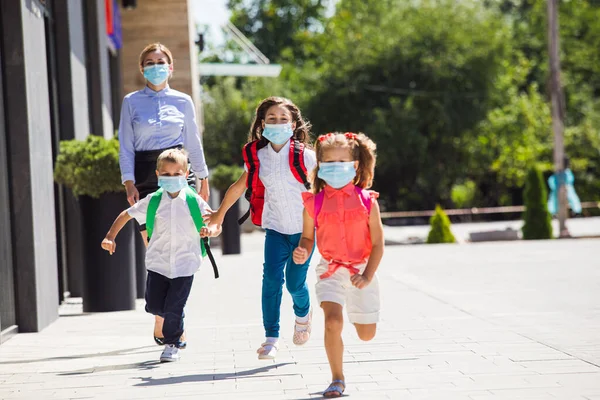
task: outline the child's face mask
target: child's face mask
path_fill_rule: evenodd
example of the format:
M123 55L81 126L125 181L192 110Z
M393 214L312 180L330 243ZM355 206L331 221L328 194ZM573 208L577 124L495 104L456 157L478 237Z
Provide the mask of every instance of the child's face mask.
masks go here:
M265 124L262 136L268 140L272 143L276 145L281 145L286 143L293 134L292 124L288 122L284 124Z
M319 168L317 176L325 181L330 186L336 189L340 189L353 181L356 175L355 161L351 161L347 162L322 162L319 164Z
M158 176L158 186L170 193L176 193L182 190L188 185L186 177L182 175L178 176Z

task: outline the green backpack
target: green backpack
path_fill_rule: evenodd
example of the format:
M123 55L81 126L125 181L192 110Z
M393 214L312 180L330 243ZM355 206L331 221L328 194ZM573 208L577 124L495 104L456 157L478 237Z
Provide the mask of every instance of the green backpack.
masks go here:
M160 187L157 191L150 195L151 197L147 210L146 223L146 228L149 242L153 233L156 214L161 201L164 190ZM184 190L188 207L198 233L200 232L201 228L205 226L199 206L196 197L196 192L188 185ZM217 266L211 251L208 238L203 238L200 240L202 257L208 256L213 267L215 278L219 277Z

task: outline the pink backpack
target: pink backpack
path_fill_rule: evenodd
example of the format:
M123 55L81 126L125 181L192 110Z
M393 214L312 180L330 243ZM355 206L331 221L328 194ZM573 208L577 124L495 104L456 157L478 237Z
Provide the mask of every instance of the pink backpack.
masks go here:
M355 190L364 206L366 207L368 213L370 214L371 208L371 197L368 191L361 188L355 185ZM317 218L320 212L323 205L324 197L324 191L320 191L315 197L314 219L315 229L318 225Z

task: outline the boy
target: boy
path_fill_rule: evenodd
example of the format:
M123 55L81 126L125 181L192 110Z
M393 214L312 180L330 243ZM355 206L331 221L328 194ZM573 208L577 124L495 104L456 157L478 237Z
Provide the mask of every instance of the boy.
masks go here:
M164 318L163 331L165 347L160 358L161 362L177 361L180 357L179 349L183 344L180 339L184 331L184 307L187 301L193 281L193 275L201 266L203 249L201 238L218 236L221 232L221 226L214 224L197 229L197 222L192 217L195 204L190 205L190 201L196 200L201 214L207 214L209 206L200 196L188 187L186 179L188 174L188 157L179 149L169 149L160 154L157 160L158 191L146 197L119 215L113 224L102 243L102 248L112 253L116 250L115 238L124 225L133 217L140 223L148 225L149 241L146 257L146 266L148 270L145 299L147 312Z

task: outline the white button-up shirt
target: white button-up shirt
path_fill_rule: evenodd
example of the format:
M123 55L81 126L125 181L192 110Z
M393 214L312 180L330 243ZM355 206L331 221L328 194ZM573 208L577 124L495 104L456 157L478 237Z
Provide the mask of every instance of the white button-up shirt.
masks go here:
M185 192L182 190L176 198L171 198L165 190L155 216L154 229L146 254L146 269L158 273L170 279L189 276L193 275L199 268L202 262L200 236L195 226L187 204ZM148 206L152 196L149 195L128 209L127 213L141 224L146 224ZM196 195L200 210L203 216L210 209L208 205L200 196Z
M259 178L265 187L265 200L262 218L262 228L271 229L283 234L296 234L302 232L303 224L303 203L301 193L307 191L303 184L298 181L294 176L291 169L289 159L290 143L289 140L279 152L275 152L270 143L258 151L259 167ZM315 151L304 148L304 162L307 169L307 174L310 175L312 171L317 165Z

